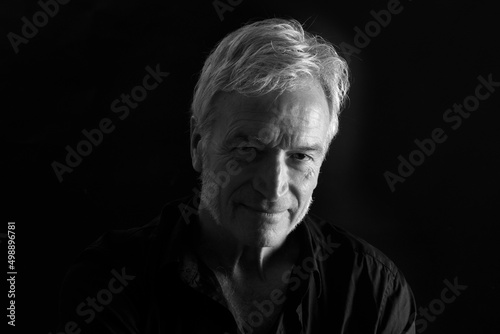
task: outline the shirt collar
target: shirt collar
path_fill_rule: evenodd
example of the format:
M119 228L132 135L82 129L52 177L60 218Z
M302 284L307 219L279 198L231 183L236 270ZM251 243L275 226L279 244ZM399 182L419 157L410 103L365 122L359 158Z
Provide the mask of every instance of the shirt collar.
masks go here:
M198 212L197 207L193 206L193 197L187 197L168 203L163 207L160 218L158 241L163 247L161 247L161 257L160 266L163 266L175 263L181 263L183 259L190 242L192 234L197 232Z
M159 236L158 240L162 247L162 253L160 265L163 266L175 263L181 263L190 244L191 237L198 232L198 213L197 206L194 206L194 197L186 197L174 202L169 203L164 206L160 217ZM320 273L321 263L328 255L325 251L325 246L328 242L319 227L317 223L307 216L292 233L298 234L301 241L301 251L296 264L311 273L314 279L319 296L321 293L321 275Z
M306 216L297 228L291 233L296 233L299 235L301 248L300 255L296 262L294 271L299 271L302 273L307 273L307 277L304 279L295 274L295 277L299 279L301 288L298 291L300 299L302 299L310 287L310 279L313 279L316 293L318 298L321 293L322 280L320 272L321 270L321 247L323 236L309 216Z

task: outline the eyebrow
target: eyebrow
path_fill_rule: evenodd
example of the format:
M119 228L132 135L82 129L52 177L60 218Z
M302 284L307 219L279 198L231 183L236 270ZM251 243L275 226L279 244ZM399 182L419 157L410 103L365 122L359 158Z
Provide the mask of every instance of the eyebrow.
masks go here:
M244 134L236 134L236 135L229 137L231 138L226 138L226 143L231 144L235 144L241 142L248 142L255 141L264 144L263 141L256 136L252 136Z
M227 138L226 143L229 145L234 145L241 142L257 142L262 145L266 145L261 139L256 136L252 136L244 134L237 134L231 138ZM322 144L313 144L311 145L305 145L296 147L291 150L301 151L316 152L323 154L325 150Z
M325 152L324 151L324 147L322 145L318 144L314 144L311 146L300 146L296 148L296 150L303 151L315 151L321 153Z

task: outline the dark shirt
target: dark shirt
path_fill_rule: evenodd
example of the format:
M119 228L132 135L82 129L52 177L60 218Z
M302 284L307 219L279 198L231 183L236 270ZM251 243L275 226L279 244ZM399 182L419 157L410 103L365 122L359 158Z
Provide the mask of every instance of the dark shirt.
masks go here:
M223 296L221 288L214 274L195 254L192 241L198 227L197 215L194 208L181 202L173 202L165 206L160 216L145 226L123 231L111 231L103 235L80 254L68 272L60 294L60 331L71 333L118 333L122 334L145 333L237 333L237 326ZM283 304L282 312L274 325L272 333L398 333L414 333L415 303L411 290L401 272L385 255L361 239L313 215L308 215L294 231L301 240L301 251L293 271L284 273L282 279L288 282L287 291L273 290L267 299L254 301L255 311L250 314L243 327L243 333L252 333L277 306Z

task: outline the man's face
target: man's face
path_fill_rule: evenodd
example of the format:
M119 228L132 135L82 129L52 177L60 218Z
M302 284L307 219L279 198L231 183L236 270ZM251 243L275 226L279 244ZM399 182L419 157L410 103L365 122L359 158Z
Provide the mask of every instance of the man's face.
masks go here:
M312 200L312 193L316 186L320 169L327 146L327 130L330 120L326 98L320 86L312 82L282 94L272 93L256 97L247 97L237 93L221 93L215 100L216 118L211 137L206 143L202 165L202 202L200 214L201 219L209 219L214 222L236 241L244 245L256 247L277 246L281 244L289 233L298 225L307 212Z

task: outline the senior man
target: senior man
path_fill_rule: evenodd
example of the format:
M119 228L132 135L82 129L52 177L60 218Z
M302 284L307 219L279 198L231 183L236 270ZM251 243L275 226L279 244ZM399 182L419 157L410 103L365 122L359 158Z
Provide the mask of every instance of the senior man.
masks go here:
M269 19L246 25L225 37L210 54L205 63L194 93L191 122L191 155L193 168L201 174L201 193L187 201L177 201L166 205L158 218L145 226L126 231L107 233L84 251L69 271L62 292L62 328L92 333L414 333L415 303L410 289L402 274L386 256L362 240L308 212L321 167L330 144L338 129L338 116L349 86L347 65L331 44L304 31L300 24L293 20Z

